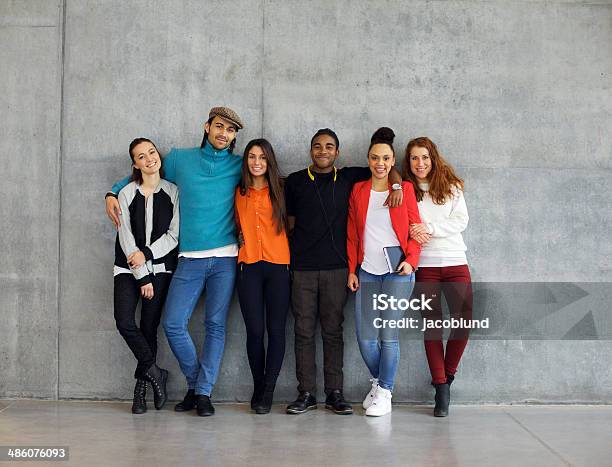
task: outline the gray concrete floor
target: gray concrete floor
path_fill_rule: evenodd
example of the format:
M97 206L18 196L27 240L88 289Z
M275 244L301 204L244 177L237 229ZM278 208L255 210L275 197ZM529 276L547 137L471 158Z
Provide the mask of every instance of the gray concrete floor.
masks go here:
M431 417L431 407L396 405L391 416L367 419L359 408L353 416L338 416L322 408L299 416L284 415L284 405L277 404L270 415L252 415L247 404L216 404L217 414L209 418L196 417L195 412L183 414L173 412L171 402L161 411L154 411L150 402L148 414L137 416L130 414L130 404L122 402L102 402L17 400L0 402L0 445L64 445L70 448L70 462L14 462L20 466L60 465L91 466L231 466L240 465L263 466L383 466L392 465L497 466L512 465L529 466L568 465L601 466L612 465L612 406L452 406L449 418L441 419Z

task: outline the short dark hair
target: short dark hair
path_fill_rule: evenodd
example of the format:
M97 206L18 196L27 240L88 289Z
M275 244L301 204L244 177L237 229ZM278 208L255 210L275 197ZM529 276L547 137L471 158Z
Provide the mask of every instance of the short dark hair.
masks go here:
M229 153L233 153L236 143L236 138L234 138L230 144L228 150ZM204 134L203 139L201 143L201 148L204 148L207 140L208 140L208 132L205 131ZM213 120L217 115L214 115L208 119L207 122L210 126L211 125ZM236 134L239 130L236 126ZM222 118L224 117L219 117Z
M323 135L327 135L333 138L335 142L337 150L338 148L339 150L339 140L337 135L334 131L329 128L322 128L317 131L311 139L311 143L310 145L312 149L312 147L316 138L319 136Z
M129 148L129 155L133 165L134 161L134 156L132 152L135 147L140 144L146 142L150 143L156 150L159 155L159 151L154 143L149 139L142 137L140 137L135 139L130 143ZM132 171L131 180L136 182L140 185L142 184L143 180L142 174L140 170L134 167L133 167ZM163 161L161 161L161 153L160 156L160 161L162 165L160 168L160 177L164 178L163 177Z

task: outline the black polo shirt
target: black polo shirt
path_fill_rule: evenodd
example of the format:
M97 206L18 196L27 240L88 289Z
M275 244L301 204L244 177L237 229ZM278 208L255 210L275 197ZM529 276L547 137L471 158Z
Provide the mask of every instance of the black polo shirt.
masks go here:
M348 208L350 194L354 183L368 179L372 176L368 167L346 167L338 170L334 183L334 172L322 174L311 171L314 177L314 181L310 178L306 169L290 174L285 183L285 196L288 216L295 216L295 227L290 237L291 267L295 270L325 270L338 269L347 267L346 248Z

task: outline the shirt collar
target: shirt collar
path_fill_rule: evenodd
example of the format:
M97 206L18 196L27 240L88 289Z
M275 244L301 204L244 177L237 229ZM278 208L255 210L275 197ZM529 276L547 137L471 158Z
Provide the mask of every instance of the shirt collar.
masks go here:
M213 157L220 158L226 157L229 153L229 147L226 148L222 150L218 150L213 147L208 140L207 140L203 149L201 150L203 151L205 155Z

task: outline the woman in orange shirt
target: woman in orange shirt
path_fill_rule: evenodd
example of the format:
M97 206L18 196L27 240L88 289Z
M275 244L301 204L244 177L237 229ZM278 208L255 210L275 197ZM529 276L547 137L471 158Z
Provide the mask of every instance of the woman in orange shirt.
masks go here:
M248 143L244 152L241 182L235 197L235 212L241 246L239 252L237 281L239 301L247 331L247 352L254 383L254 389L250 407L259 414L269 413L272 405L274 388L282 365L285 349L285 326L290 296L290 278L289 274L290 252L286 233L287 219L283 189L274 152L270 143L264 139L255 139ZM267 355L264 345L264 327L268 335Z

